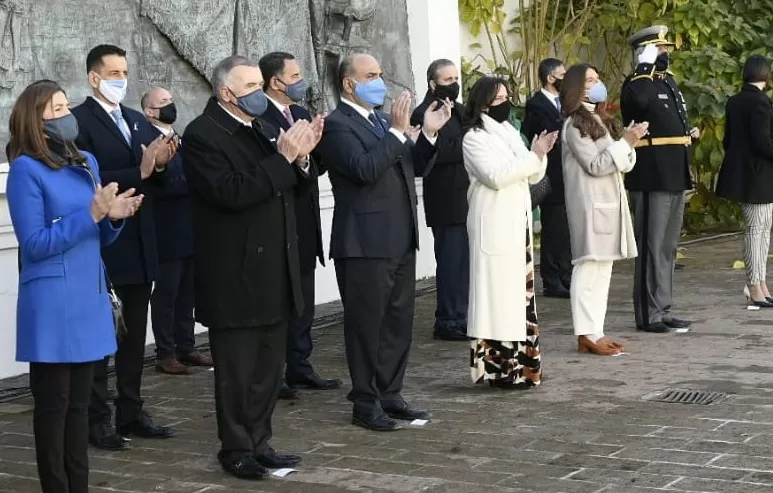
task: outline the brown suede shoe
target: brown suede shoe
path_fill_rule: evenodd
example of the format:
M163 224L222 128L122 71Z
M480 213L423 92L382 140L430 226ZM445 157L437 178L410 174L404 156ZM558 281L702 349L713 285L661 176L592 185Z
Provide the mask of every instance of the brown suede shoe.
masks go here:
M195 350L185 355L179 355L177 359L182 363L186 365L194 366L209 367L213 366L213 362L211 357Z
M180 375L188 373L188 367L183 364L174 357L170 357L162 360L156 360L155 368L159 372L172 375Z

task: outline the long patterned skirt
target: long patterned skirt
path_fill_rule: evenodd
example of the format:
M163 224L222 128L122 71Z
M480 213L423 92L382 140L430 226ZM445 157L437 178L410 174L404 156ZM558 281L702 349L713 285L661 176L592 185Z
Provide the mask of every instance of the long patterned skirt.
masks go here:
M541 356L539 344L539 332L534 293L534 280L533 249L529 227L527 225L526 236L526 321L527 337L525 341L500 341L485 339L471 340L470 359L471 374L473 382L480 383L488 381L491 386L517 389L522 388L529 388L540 384L541 378Z

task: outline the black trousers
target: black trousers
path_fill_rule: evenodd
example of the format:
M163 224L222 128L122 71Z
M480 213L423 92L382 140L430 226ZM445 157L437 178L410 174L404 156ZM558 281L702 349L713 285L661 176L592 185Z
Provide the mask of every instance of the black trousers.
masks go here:
M92 386L94 363L62 364L30 363L30 386L34 400L34 414L33 423L38 471L43 493L88 493L88 478L89 474L88 457L88 416L89 398Z
M354 413L368 413L375 408L401 404L403 400L401 394L412 338L415 297L415 277L416 261L415 252L411 250L403 256L391 259L357 258L335 259L336 276L344 308L344 326L346 353L352 386L350 398L354 403Z
M469 293L469 244L466 224L432 228L434 239L434 248L436 263L436 296L435 329L439 331L458 330L466 331Z
M156 347L156 354L158 359L165 359L179 355L186 355L195 350L194 328L195 324L193 313L194 309L194 284L193 257L160 263L159 276L155 283L151 298L151 318Z
M215 396L218 436L221 442L220 459L249 454L261 454L265 452L272 436L271 418L279 395L286 349L287 321L275 325L244 328L227 328L211 329L208 334L214 364Z
M541 234L540 257L540 274L542 279L543 289L550 291L569 290L571 285L571 276L573 267L571 263L572 259L569 228L565 204L543 203L540 207Z
M301 276L301 287L304 304L304 310L300 316L294 315L290 321L288 326L286 360L285 378L290 380L296 377L310 376L314 370L309 360L312 354L313 346L311 332L315 309L315 269Z
M115 286L116 292L123 304L123 311L127 332L118 342L118 349L115 355L115 366L118 396L115 401L116 411L115 421L117 426L130 424L137 419L142 409L141 387L147 327L148 305L151 293L152 283L146 284ZM89 411L89 417L91 424L110 422L111 412L108 402L107 377L108 357L103 360L95 364L94 375L94 383Z

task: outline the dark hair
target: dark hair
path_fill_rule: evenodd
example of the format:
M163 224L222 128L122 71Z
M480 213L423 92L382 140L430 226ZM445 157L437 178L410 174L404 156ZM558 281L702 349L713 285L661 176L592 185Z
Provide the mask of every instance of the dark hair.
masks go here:
M86 63L87 73L92 71L101 67L103 63L103 57L111 55L115 55L126 58L126 51L114 45L103 44L95 47L90 50L87 56Z
M43 162L50 167L56 169L60 168L65 164L62 160L53 154L49 148L48 140L43 128L43 114L54 95L60 92L66 93L56 81L44 79L32 83L25 88L17 99L12 109L9 121L10 140L6 149L7 157L10 162L23 154ZM83 157L73 143L65 143L63 151L69 156L77 156L76 160L82 163Z
M284 52L272 52L265 55L259 60L258 64L264 78L263 89L266 90L269 86L271 78L279 76L284 70L286 60L294 60L295 58L292 54Z
M770 79L771 73L771 62L765 57L761 55L751 55L745 62L742 72L743 82L747 84L751 83L766 82Z
M561 60L554 58L546 58L539 63L538 70L538 76L542 86L546 86L548 82L547 79L556 69L560 67L565 64Z
M494 76L483 76L471 88L466 102L465 125L465 131L476 128L482 128L482 121L481 114L489 107L496 97L500 86L508 87L503 78Z
M343 81L348 77L353 77L355 74L353 59L360 53L353 53L345 57L344 57L338 67L337 79L338 85L338 89L343 92Z
M454 64L451 60L447 59L437 59L432 62L429 66L427 70L427 82L433 81L437 82L436 78L437 76L437 72L442 69L449 66L454 66Z
M609 134L616 138L620 136L620 123L606 112L606 103L598 103L595 109L602 122L601 124L583 104L585 100L585 85L588 68L598 72L594 66L586 63L572 65L566 72L560 93L560 101L564 116L572 118L574 126L579 130L582 137L588 136L595 141Z

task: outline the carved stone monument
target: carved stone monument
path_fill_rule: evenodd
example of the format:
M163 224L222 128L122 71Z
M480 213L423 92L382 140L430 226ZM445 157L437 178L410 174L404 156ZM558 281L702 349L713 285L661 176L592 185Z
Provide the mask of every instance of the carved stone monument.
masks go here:
M201 111L211 93L208 81L213 66L221 59L232 54L243 54L257 61L261 55L274 50L288 51L296 56L310 85L307 103L315 112L334 108L339 97L336 89L337 66L341 58L353 52L369 52L379 59L392 97L404 88L413 89L406 2L413 0L221 0L14 0L0 0L0 121L0 147L7 142L7 121L15 98L27 84L42 78L54 79L63 84L73 104L78 104L91 93L86 82L85 59L89 49L100 43L115 44L127 50L129 65L129 91L125 104L138 109L141 95L152 86L159 85L170 89L177 100L180 129Z

